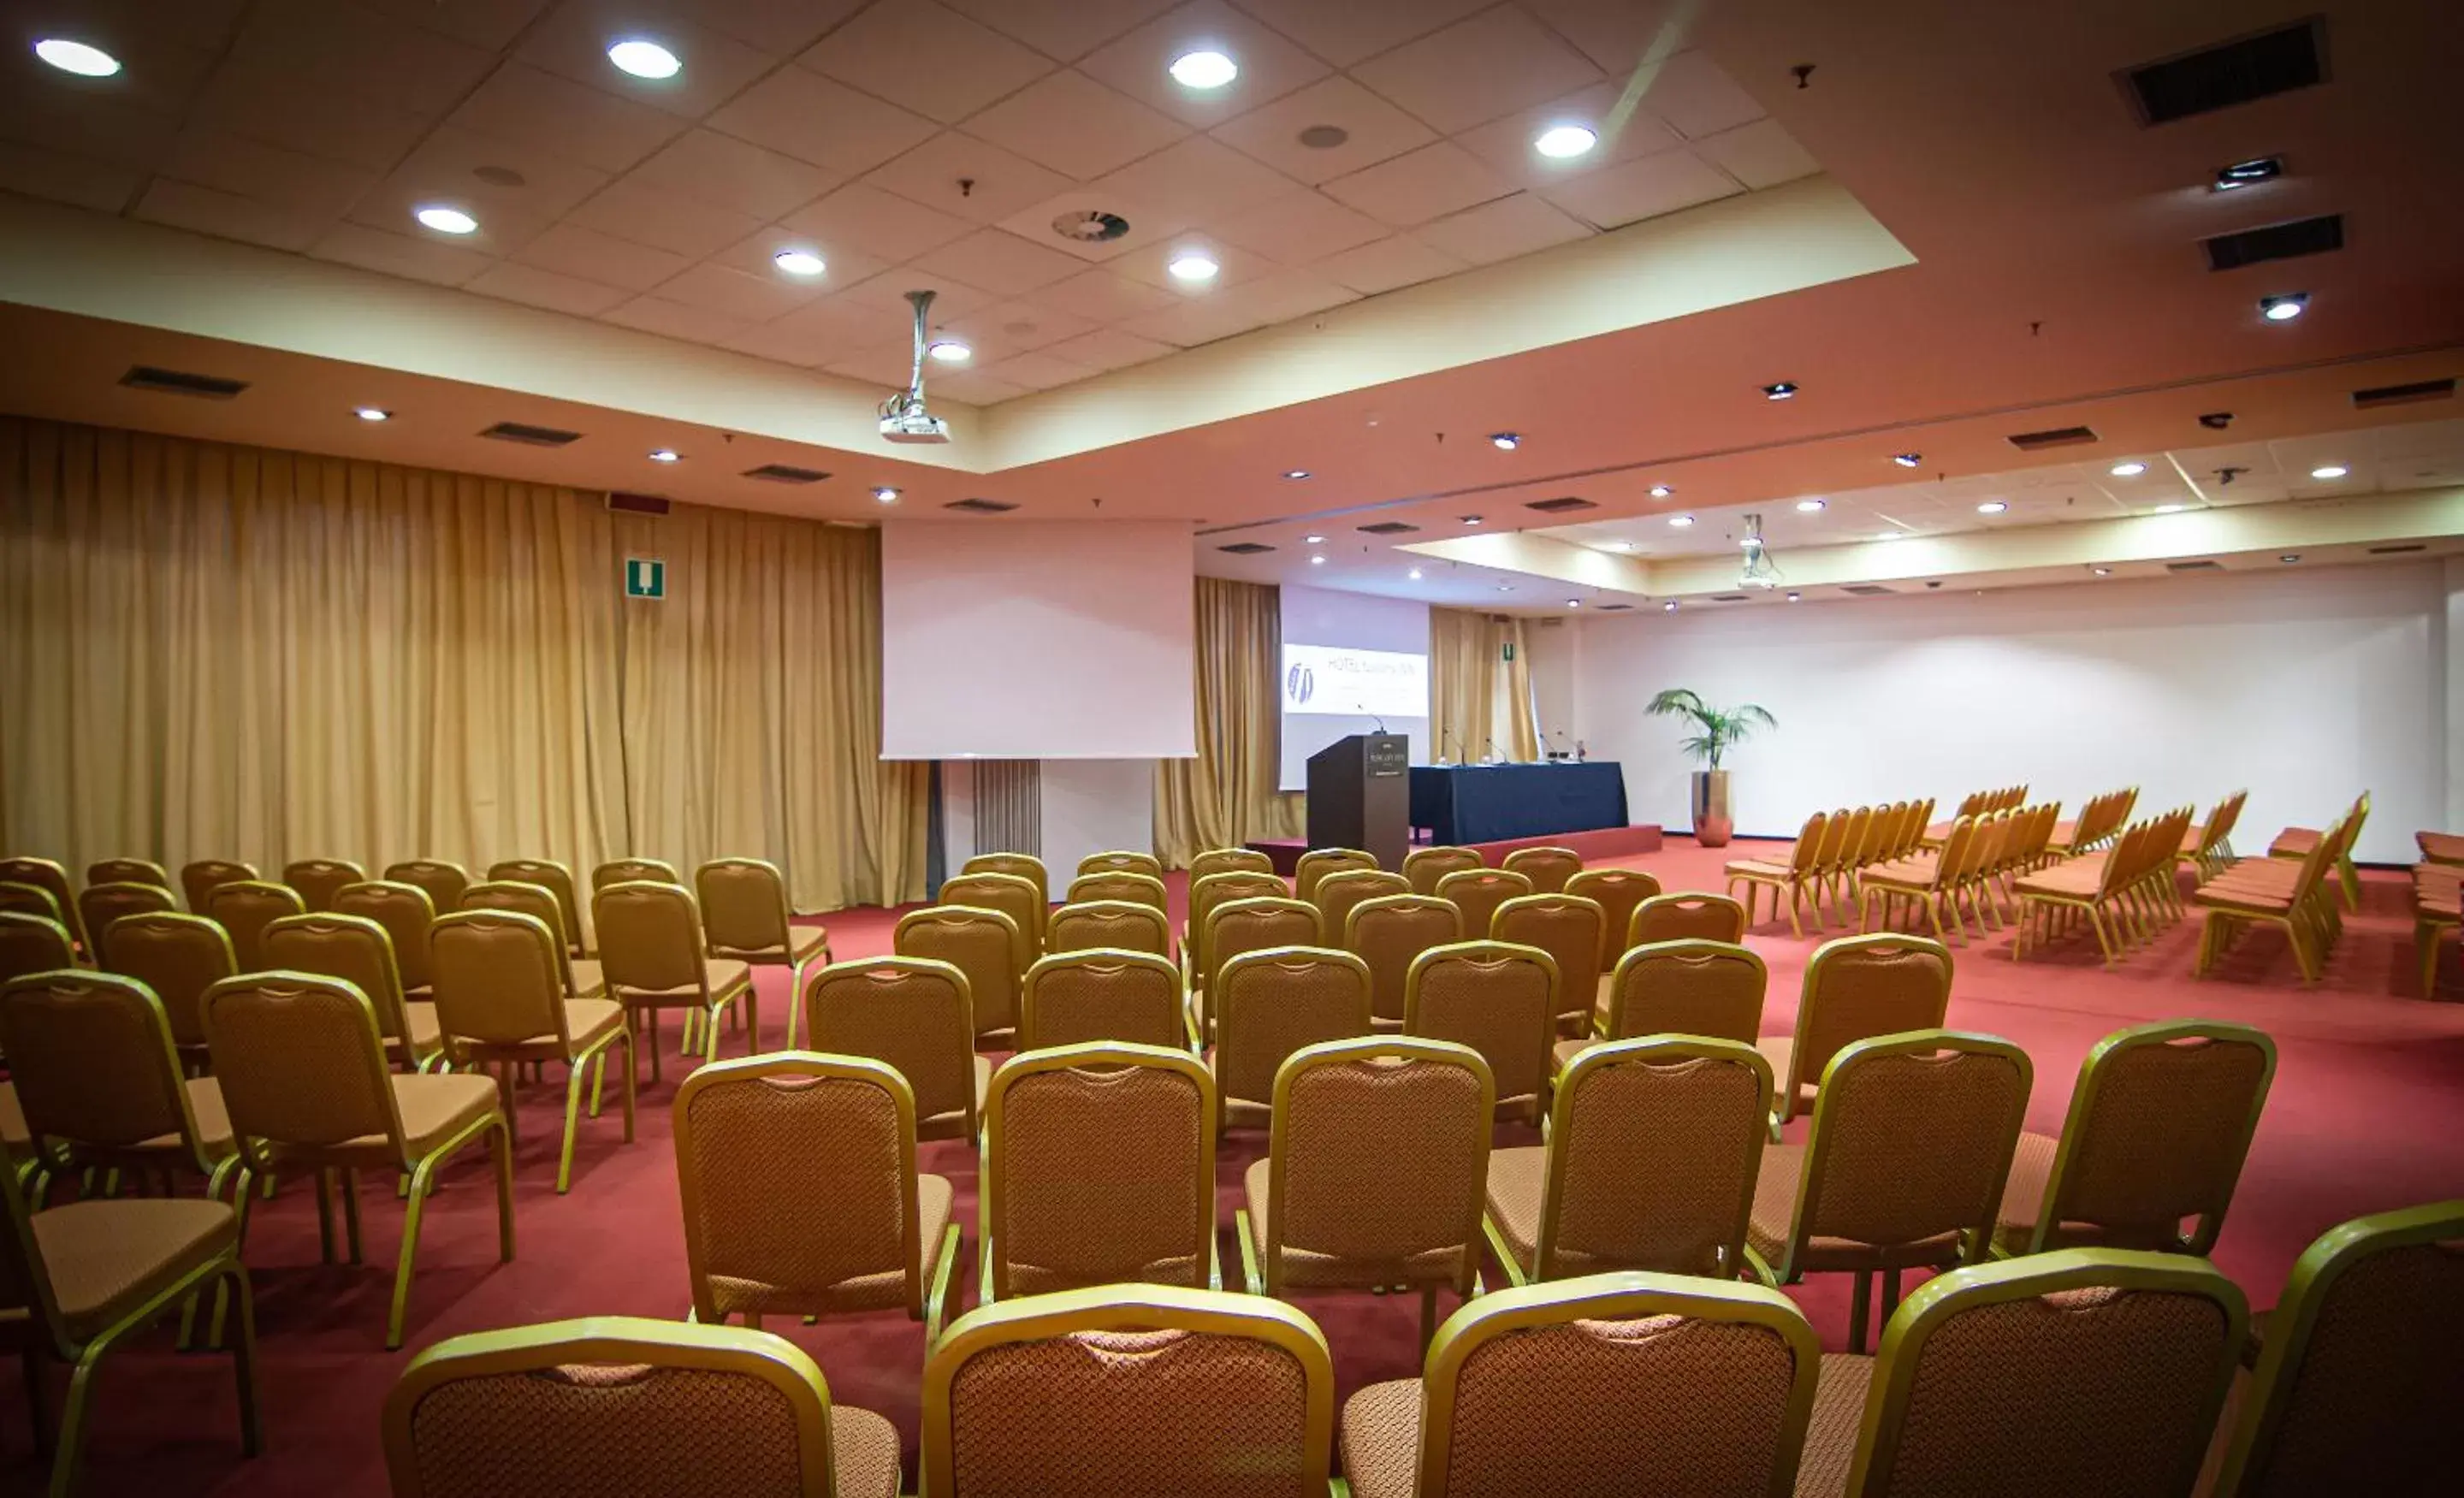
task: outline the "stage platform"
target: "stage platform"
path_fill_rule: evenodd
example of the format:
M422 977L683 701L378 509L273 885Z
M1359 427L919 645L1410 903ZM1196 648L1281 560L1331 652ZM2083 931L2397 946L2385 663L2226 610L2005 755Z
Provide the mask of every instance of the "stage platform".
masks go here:
M1487 864L1497 867L1507 853L1527 847L1564 847L1590 862L1659 852L1662 846L1662 827L1658 825L1639 825L1467 845L1479 851ZM1267 854L1278 873L1289 876L1295 871L1298 860L1308 848L1304 839L1254 841L1243 846Z

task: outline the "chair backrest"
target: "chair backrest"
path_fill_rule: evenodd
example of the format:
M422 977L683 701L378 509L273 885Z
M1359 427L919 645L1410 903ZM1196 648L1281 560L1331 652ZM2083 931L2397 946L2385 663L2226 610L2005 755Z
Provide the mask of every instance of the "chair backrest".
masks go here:
M1479 1265L1495 1091L1485 1062L1468 1046L1422 1037L1380 1036L1324 1042L1302 1047L1282 1064L1275 1081L1263 1258L1265 1294L1278 1297L1288 1288L1318 1286L1362 1289L1441 1282L1467 1295Z
M47 892L57 907L57 918L65 925L80 951L91 952L90 935L84 926L64 868L53 859L29 856L0 858L0 882L30 885Z
M490 880L474 883L466 890L460 906L464 910L496 910L534 916L545 925L554 940L561 992L573 994L575 987L572 960L573 945L561 904L548 887L518 880Z
M1040 954L1050 911L1043 891L1035 882L1020 874L988 870L945 879L936 898L942 905L960 905L999 911L1012 918L1023 942L1019 964L1020 972Z
M221 925L230 937L240 972L260 971L265 965L260 945L263 929L275 919L307 912L304 899L292 886L263 881L247 880L219 883L209 891L203 913Z
M394 1498L471 1498L487 1493L594 1494L604 1498L648 1498L685 1493L836 1493L831 1397L821 1370L805 1353L773 1333L740 1328L627 1317L593 1317L467 1334L439 1341L414 1356L389 1393L382 1416L385 1460Z
M1436 894L1455 904L1463 917L1463 930L1467 939L1486 939L1491 934L1491 922L1496 910L1509 900L1532 893L1530 881L1523 874L1500 869L1481 869L1447 873L1439 880Z
M1795 1025L1791 1077L1778 1078L1783 1097L1793 1097L1797 1087L1817 1082L1834 1056L1852 1042L1876 1036L1936 1028L1944 1024L1951 985L1952 958L1947 947L1929 938L1888 933L1834 939L1817 948L1806 966Z
M277 1145L328 1147L369 1136L386 1138L407 1171L409 1167L406 1138L380 1036L375 1009L365 995L347 980L286 971L247 972L209 987L202 1004L215 1076L235 1135Z
M1447 873L1483 869L1485 861L1478 849L1458 846L1436 846L1413 849L1405 855L1402 870L1415 893L1435 895L1440 882Z
M1827 812L1816 811L1807 818L1791 850L1791 868L1799 874L1809 873L1821 866L1830 835L1831 817Z
M205 915L168 912L124 918L124 924L116 924L102 946L104 969L143 981L162 1002L177 1045L195 1048L206 1044L200 1003L207 988L239 971L231 940L221 925Z
M1353 907L1341 935L1341 945L1367 963L1372 977L1372 1013L1375 1019L1399 1022L1404 1018L1408 974L1414 961L1425 951L1462 939L1462 913L1450 902L1428 894L1381 895Z
M891 1065L910 1086L919 1131L937 1120L962 1119L962 1137L973 1138L978 1115L974 1078L975 1029L965 976L957 968L939 960L892 957L834 963L809 975L802 997L808 1044L816 1050L873 1058Z
M1217 1106L1212 1075L1188 1050L1100 1042L1021 1053L1004 1062L993 1078L987 1098L978 1245L989 1258L991 1283L998 1297L1115 1284L1158 1283L1206 1288L1213 1272Z
M1050 953L1029 968L1022 988L1017 1045L1021 1051L1090 1042L1105 1041L1169 1047L1186 1045L1181 974L1167 958L1110 948Z
M923 1498L1051 1498L1059 1473L1087 1473L1086 1486L1122 1494L1204 1494L1208 1498L1318 1498L1329 1490L1335 1382L1326 1339L1307 1314L1274 1300L1216 1290L1142 1285L1070 1291L979 1306L952 1323L930 1355L923 1378L920 1489Z
M1536 1122L1547 1091L1556 1014L1564 1007L1562 967L1547 948L1505 940L1471 940L1438 946L1420 954L1409 967L1403 1032L1456 1043L1479 1053L1490 1070L1495 1099L1532 1098L1532 1120Z
M365 870L354 862L339 859L310 858L292 861L284 867L281 883L297 892L309 912L330 911L334 895L344 886L366 881Z
M1011 1029L1016 1025L1018 985L1026 962L1024 938L1009 916L1001 911L961 906L941 905L912 911L900 918L894 930L893 952L900 957L937 959L957 968L965 977L976 1037Z
M1132 870L1099 870L1078 874L1067 889L1066 901L1072 904L1099 901L1117 901L1147 905L1160 913L1168 909L1167 890L1160 877Z
M432 913L450 912L459 908L463 894L473 881L463 866L451 861L422 858L396 862L385 867L381 875L383 882L412 885L427 893Z
M1316 880L1309 901L1319 910L1321 929L1330 941L1337 940L1346 927L1351 911L1365 900L1411 892L1410 883L1403 875L1375 869L1345 869L1331 870Z
M15 979L0 990L0 1046L9 1057L13 1087L37 1158L48 1145L67 1146L90 1160L99 1152L126 1151L166 1135L181 1139L200 1173L210 1168L199 1150L196 1124L165 1010L155 995L136 980L83 970L61 970Z
M229 883L258 880L258 871L252 865L231 861L208 859L190 862L183 867L179 876L182 890L188 911L202 914L208 913L209 897L216 887Z
M1049 904L1050 881L1046 866L1037 856L1017 852L976 853L965 861L961 868L960 874L1000 873L1023 878L1035 887L1038 905Z
M1603 1035L1610 1040L1668 1033L1715 1037L1751 1046L1757 1037L1768 989L1768 969L1760 955L1738 943L1682 937L1632 948L1620 959L1610 985Z
M832 1291L849 1281L879 1278L903 1284L905 1309L920 1320L926 1304L923 1267L933 1246L924 1243L916 1162L916 1112L912 1091L894 1068L879 1059L793 1051L723 1060L701 1067L680 1084L673 1107L674 1145L693 1307L697 1319L714 1324L731 1313L824 1310Z
M1331 848L1310 849L1301 854L1295 866L1293 893L1303 900L1313 900L1318 881L1331 873L1346 870L1375 870L1380 867L1375 855L1361 849Z
M1856 869L1870 861L1887 826L1892 808L1867 805L1857 807L1852 815L1851 828L1836 868Z
M1199 982L1206 981L1210 973L1210 957L1205 944L1206 927L1212 911L1219 905L1237 899L1290 896L1290 887L1270 871L1245 869L1200 876L1192 875L1186 935L1197 950L1191 955L1191 970Z
M1557 1003L1559 1016L1580 1016L1587 1025L1596 1002L1601 966L1598 955L1604 944L1605 917L1600 908L1586 898L1565 893L1541 893L1507 900L1492 914L1489 935L1492 939L1537 947L1551 954L1558 970Z
M1798 864L1811 871L1827 871L1837 868L1845 858L1848 841L1853 829L1853 815L1850 808L1842 807L1831 812L1811 865Z
M1288 946L1244 952L1222 964L1207 993L1217 1039L1213 1058L1221 1102L1272 1103L1279 1068L1295 1052L1318 1042L1365 1036L1371 1032L1370 980L1365 963L1350 954L1313 947Z
M2265 1341L2213 1492L2231 1498L2300 1498L2322 1492L2374 1493L2432 1492L2453 1486L2458 1409L2464 1407L2464 1361L2453 1355L2464 1342L2464 1198L2364 1217L2328 1230L2300 1256L2267 1324Z
M1617 1273L1504 1289L1468 1302L1441 1327L1428 1351L1419 1397L1418 1498L1512 1498L1540 1493L1680 1492L1745 1498L1785 1498L1793 1491L1803 1441L1814 1408L1820 1347L1803 1312L1776 1289L1649 1273Z
M1200 880L1213 875L1229 872L1251 872L1273 875L1272 858L1263 851L1247 848L1225 848L1200 851L1193 857L1189 866L1189 879L1193 891Z
M432 924L429 941L431 990L440 1028L447 1035L505 1046L549 1037L563 1039L569 1035L564 1010L566 954L550 923L539 915L503 908L474 908L441 915Z
M17 911L0 910L0 984L27 975L69 968L77 961L66 925L55 917Z
M487 879L492 882L513 882L536 885L547 890L558 905L560 917L558 929L572 951L579 953L588 950L583 924L583 914L571 870L560 861L519 858L497 861L487 868Z
M2067 1245L2074 1223L2086 1227L2086 1240L2100 1245L2208 1253L2220 1230L2269 1090L2277 1059L2274 1042L2260 1030L2232 1023L2187 1020L2139 1025L2110 1035L2091 1048L2081 1067L2029 1252ZM2187 1237L2180 1224L2192 1218L2199 1222Z
M336 894L332 909L337 913L363 916L382 926L390 940L400 986L406 994L429 987L430 977L428 958L429 931L439 909L451 911L453 906L437 907L427 890L420 886L391 879L349 885Z
M1206 966L1199 971L1204 985L1211 990L1229 960L1244 953L1287 946L1317 947L1325 936L1316 907L1296 897L1263 896L1219 903L1210 911L1200 944Z
M168 892L174 888L170 875L163 866L150 860L131 857L115 857L99 860L89 864L85 873L85 881L88 886L110 883L134 883L150 884Z
M1164 870L1160 860L1155 854L1129 850L1111 850L1089 854L1081 859L1074 873L1079 877L1107 872L1128 872L1155 878L1160 883Z
M641 882L682 885L682 876L674 866L663 860L629 856L601 863L591 870L589 883L593 895L615 884Z
M0 882L0 912L38 916L60 926L65 931L71 931L70 923L77 917L74 906L66 908L47 890L38 885L11 880Z
M1045 950L1049 955L1099 948L1147 952L1163 958L1171 955L1170 922L1161 907L1144 902L1116 899L1094 899L1068 903L1055 908L1046 932Z
M2026 1054L2004 1040L1936 1028L1859 1040L1842 1048L1823 1075L1799 1179L1790 1235L1776 1268L1781 1284L1793 1280L1807 1245L1815 1239L1844 1239L1881 1251L1926 1255L1936 1262L1979 1262L1987 1253L2030 1090L2033 1070Z
M1659 1035L1593 1045L1578 1053L1559 1080L1552 1106L1533 1278L1551 1279L1615 1269L1734 1277L1740 1269L1765 1135L1771 1066L1750 1044L1688 1035Z
M1563 893L1569 881L1584 870L1581 856L1571 849L1558 847L1530 847L1510 851L1502 861L1502 869L1521 873L1530 880L1534 893Z
M95 945L88 947L89 953L97 953L113 922L127 916L176 910L176 900L167 889L151 883L111 882L90 883L77 896L77 913L81 928Z
M1731 943L1742 942L1749 918L1742 903L1727 895L1697 892L1674 892L1647 897L1634 908L1626 934L1626 948L1689 937Z
M695 868L693 881L710 955L734 958L766 958L783 960L791 954L790 912L782 875L775 864L748 857L726 857L707 861Z
M2073 1249L1946 1272L1921 1286L1888 1322L1873 1370L1846 1491L1873 1495L1945 1493L2093 1493L2113 1498L2165 1498L2191 1492L2233 1374L2249 1313L2241 1290L2202 1260L2124 1250Z
M1625 941L1635 909L1645 899L1661 893L1661 887L1657 877L1639 870L1614 869L1587 869L1574 873L1566 884L1564 892L1592 900L1602 912L1603 939L1599 962L1601 972L1612 971L1625 949Z
M706 992L708 980L698 910L690 892L679 884L639 881L611 884L594 892L591 917L598 936L601 966L610 999L622 1000L627 994L693 990Z
M330 911L281 918L268 925L260 941L268 968L346 980L371 1002L382 1036L407 1042L408 1034L401 979L389 933L369 917Z

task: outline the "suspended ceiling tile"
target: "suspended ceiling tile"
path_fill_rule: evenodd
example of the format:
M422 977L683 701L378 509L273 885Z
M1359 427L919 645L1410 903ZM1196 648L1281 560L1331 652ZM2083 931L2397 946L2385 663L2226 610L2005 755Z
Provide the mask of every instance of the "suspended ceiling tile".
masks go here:
M420 28L441 33L492 53L505 50L553 0L357 0L362 7Z
M498 61L495 52L355 6L318 0L261 0L250 11L216 77L216 88L236 82L240 87L276 76L294 85L312 79L320 87L357 99L370 106L439 119L472 92Z
M986 374L1029 391L1045 389L1091 377L1097 370L1039 351L1015 356L986 368Z
M1821 168L1809 152L1775 121L1767 119L1699 139L1692 148L1697 155L1727 171L1750 189L1763 189L1814 174Z
M433 118L386 106L341 88L304 84L285 76L248 80L237 66L228 64L189 120L190 125L225 131L324 159L380 172L388 170L411 151L437 121Z
M207 131L185 133L164 165L164 172L186 182L328 219L339 217L379 179L376 173L237 137Z
M856 253L888 263L903 262L973 232L976 227L966 220L933 209L864 183L851 183L781 220L781 226L811 240L827 257Z
M1428 126L1345 76L1331 77L1215 128L1210 134L1301 183L1317 185L1399 156L1437 138ZM1316 129L1341 139L1321 146L1306 143L1301 137Z
M1620 85L1612 82L1596 84L1495 120L1457 137L1457 143L1521 186L1536 187L1566 181L1627 161L1678 147L1683 143L1674 130L1644 110L1619 115ZM1539 154L1534 143L1544 131L1561 124L1578 124L1594 129L1599 139L1594 149L1576 158L1551 158Z
M692 267L656 288L657 298L700 310L716 313L748 323L767 322L818 297L823 293L819 286L789 284L781 276L756 275L712 261Z
M507 62L491 76L451 117L451 124L529 150L544 152L613 173L627 170L678 133L684 124L678 118L643 103L586 86L520 62Z
M605 321L691 342L717 344L742 332L750 324L744 319L648 295L628 300L604 314Z
M938 371L929 378L928 390L977 407L990 406L1027 393L1026 388L987 372L971 368Z
M694 129L681 136L627 175L626 183L741 212L759 220L774 219L821 196L836 184L834 176L821 167L709 129Z
M968 120L969 132L992 140L1038 164L1079 181L1093 179L1159 149L1187 133L1186 125L1072 69L1049 75Z
M848 248L825 247L785 226L770 225L704 261L776 284L797 294L793 303L800 306L815 297L852 288L890 268L887 261ZM774 258L784 250L819 253L825 259L825 269L819 276L799 276L782 270Z
M509 261L494 264L465 285L464 290L576 316L597 317L627 298L627 293L620 289Z
M1410 235L1395 235L1331 256L1312 267L1319 275L1365 295L1375 295L1447 275L1465 268L1464 262L1431 247Z
M864 8L870 0L660 0L660 10L680 10L716 29L752 45L774 56L786 56L818 41L822 36Z
M1383 237L1389 232L1382 225L1314 191L1302 190L1210 223L1205 227L1219 239L1289 266L1306 265Z
M334 226L306 252L315 258L348 264L374 271L451 286L463 285L489 267L491 258L469 250L349 223Z
M1624 80L1647 53L1667 54L1683 41L1696 8L1683 0L1523 0L1525 8L1584 53L1597 66L1616 79Z
M1061 251L1035 244L1000 229L987 229L936 250L912 262L915 270L948 275L1010 297L1048 284L1078 272L1082 262Z
M1495 263L1591 234L1592 229L1530 193L1523 191L1421 226L1416 235L1431 245L1475 265Z
M1192 136L1110 175L1095 185L1100 191L1121 193L1127 200L1140 203L1179 224L1196 223L1212 214L1230 213L1284 195L1295 187L1293 180L1208 136Z
M1732 179L1682 148L1626 163L1541 189L1547 200L1602 229L1615 228L1738 193L1744 189Z
M1580 54L1515 6L1496 6L1353 68L1353 77L1441 132L1451 135L1601 81L1601 72Z
M1246 0L1243 9L1338 67L1346 67L1441 27L1487 4L1489 0Z
M1104 46L1079 63L1082 71L1113 88L1199 128L1212 127L1328 76L1328 64L1221 0L1191 0ZM1185 54L1201 50L1218 51L1235 61L1239 75L1229 83L1206 91L1185 87L1170 75L1171 64Z
M1053 345L1046 351L1051 357L1081 364L1098 372L1139 364L1175 352L1176 346L1113 328L1104 328Z
M777 64L777 57L693 19L684 7L663 7L650 25L633 0L566 0L527 33L517 54L519 59L602 92L678 117L697 120L709 114ZM683 67L666 79L642 78L618 70L605 55L613 42L636 36L656 41L675 55Z
M513 145L447 124L432 132L387 178L361 199L352 216L380 228L394 228L407 219L370 220L363 211L378 200L390 198L403 214L424 202L458 206L480 219L484 232L505 215L533 220L541 227L561 217L610 181L607 173L542 151ZM510 184L498 179L508 171L519 179Z
M1169 291L1121 275L1107 268L1088 271L1037 290L1026 298L1033 303L1069 313L1099 324L1119 322L1177 304L1179 298Z
M871 6L801 56L804 65L946 124L957 123L1051 71L1052 63L1028 48L930 0L899 0Z
M110 213L120 212L146 183L145 175L138 170L16 143L0 141L0 189Z
M735 352L800 367L820 367L840 351L780 320L749 328L723 341L720 346Z
M1001 227L1034 243L1065 252L1082 260L1101 264L1186 227L1184 216L1169 214L1096 184L1072 188L1002 220ZM1078 228L1103 223L1108 219L1120 219L1129 227L1116 237L1096 239L1061 231L1064 224Z
M719 206L681 200L671 193L620 178L566 217L568 222L696 259L705 257L759 229L760 221L752 215Z
M132 215L140 219L291 252L304 252L332 226L331 216L236 195L159 176L149 185Z
M1069 179L992 143L959 131L945 131L865 176L863 182L944 212L984 224L995 223L1072 187Z
M938 127L923 117L813 72L794 66L780 68L714 113L707 121L713 128L846 176L866 172L931 138Z
M1689 139L1698 139L1747 123L1765 116L1761 104L1704 53L1690 50L1669 57L1655 70L1647 67L1636 76L1643 83L1639 105Z
M1325 185L1325 190L1334 198L1391 226L1406 229L1512 192L1514 186L1458 145L1441 141Z
M561 274L636 292L646 291L678 274L693 262L690 256L605 234L571 222L555 225L523 246L514 256L519 262Z
M1168 293L1178 302L1219 297L1225 289L1274 272L1280 268L1262 256L1195 235L1188 235L1137 251L1113 263L1112 270ZM1218 265L1218 275L1205 282L1186 282L1171 275L1168 266L1188 248L1201 248Z

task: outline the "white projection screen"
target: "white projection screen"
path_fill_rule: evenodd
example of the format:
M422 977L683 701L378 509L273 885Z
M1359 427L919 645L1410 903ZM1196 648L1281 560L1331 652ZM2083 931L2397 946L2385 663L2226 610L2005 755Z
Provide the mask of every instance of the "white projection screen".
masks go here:
M1429 629L1426 605L1287 584L1279 590L1282 649L1279 785L1284 790L1305 789L1308 757L1345 736L1376 730L1380 719L1388 731L1408 736L1412 763L1429 760Z
M1177 758L1194 755L1194 565L1190 527L1183 521L1056 522L977 519L887 523L882 528L883 758L888 760L992 759L1034 760Z

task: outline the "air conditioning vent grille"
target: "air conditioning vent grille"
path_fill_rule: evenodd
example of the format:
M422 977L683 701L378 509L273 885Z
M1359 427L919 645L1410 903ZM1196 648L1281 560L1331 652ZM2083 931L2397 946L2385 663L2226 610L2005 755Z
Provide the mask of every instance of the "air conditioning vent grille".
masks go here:
M1252 541L1245 541L1221 545L1217 549L1227 554L1246 556L1267 553L1276 549L1273 545Z
M2418 553L2427 550L2426 543L2400 543L2368 547L2368 554L2381 556Z
M1361 533L1381 536L1416 532L1420 528L1414 524L1398 521L1384 521L1356 527Z
M1526 507L1537 512L1552 514L1570 513L1598 508L1595 502L1578 496L1567 496L1540 500L1529 501Z
M142 365L128 369L119 383L125 387L210 399L232 399L250 387L248 382Z
M2129 98L2144 123L2155 125L2237 105L2320 83L2324 77L2322 20L2317 17L2125 71L2122 77Z
M793 484L808 484L823 481L831 476L829 473L781 463L768 463L743 472L741 476L759 480Z
M1632 609L1632 605L1621 603L1595 605L1595 611L1600 612L1627 611Z
M1842 587L1842 591L1855 596L1866 597L1890 594L1893 589L1878 584L1853 584Z
M2365 409L2379 407L2452 398L2455 394L2456 379L2446 378L2351 391L2351 400L2354 408Z
M2295 258L2341 250L2344 244L2342 214L2329 214L2213 236L2203 241L2211 271L2226 271L2260 263Z
M609 493L606 497L606 508L611 511L661 516L671 513L671 501L665 496L619 491Z
M2171 562L2165 564L2168 572L2183 573L2222 570L2221 563L2212 560L2202 559L2189 561Z
M2013 446L2022 451L2033 452L2057 447L2093 443L2099 440L2098 434L2085 425L2009 435L2007 439Z
M1016 510L1019 506L1016 502L1001 501L981 497L972 496L944 504L943 508L972 514L1000 514Z
M483 437L545 447L562 447L580 439L580 432L513 422L500 422L477 433Z
M1727 604L1748 601L1749 595L1742 593L1728 593L1730 594L1713 595L1709 598L1711 602Z

